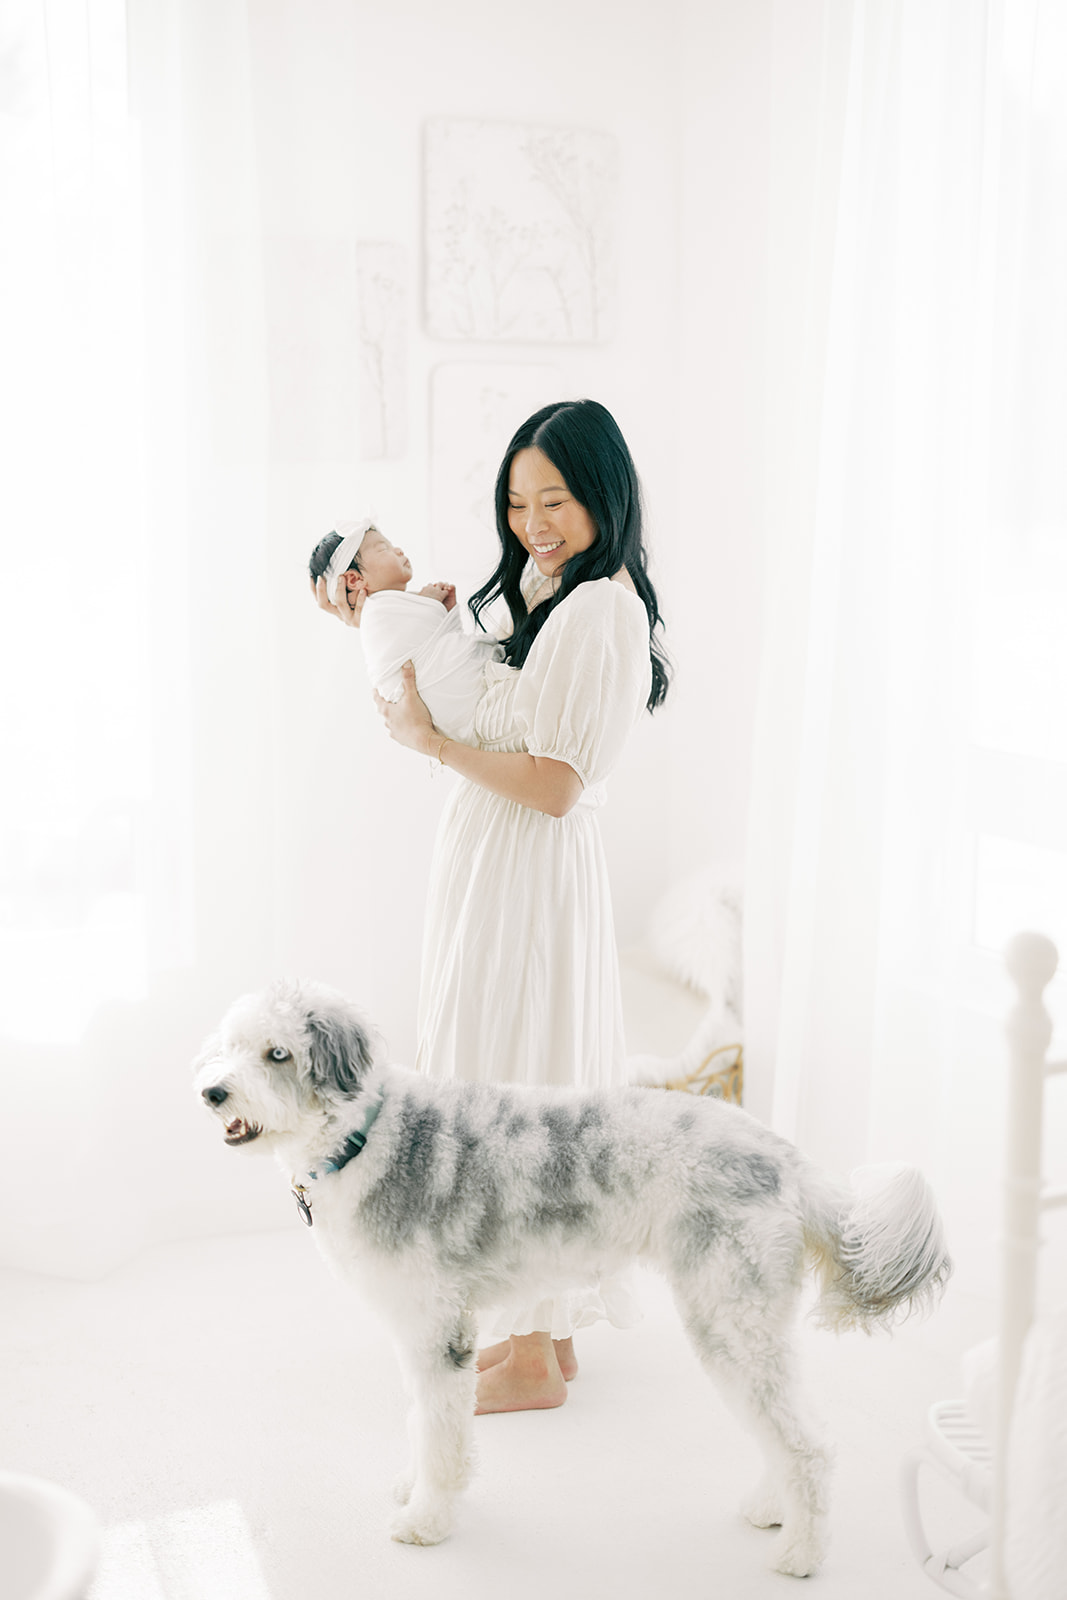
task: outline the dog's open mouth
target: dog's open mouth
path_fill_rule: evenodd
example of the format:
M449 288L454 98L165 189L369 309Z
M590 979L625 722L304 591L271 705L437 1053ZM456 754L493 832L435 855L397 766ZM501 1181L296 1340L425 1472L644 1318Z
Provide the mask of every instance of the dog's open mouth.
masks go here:
M262 1130L258 1125L248 1123L243 1119L238 1118L228 1124L225 1131L225 1141L227 1145L236 1146L252 1141L259 1136Z

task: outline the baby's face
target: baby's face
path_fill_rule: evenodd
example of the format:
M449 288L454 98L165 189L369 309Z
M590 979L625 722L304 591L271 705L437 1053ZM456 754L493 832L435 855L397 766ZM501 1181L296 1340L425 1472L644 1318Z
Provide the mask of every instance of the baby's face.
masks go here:
M410 562L401 549L392 545L378 530L371 528L366 534L359 548L358 561L369 594L385 590L403 590L411 579L412 571Z

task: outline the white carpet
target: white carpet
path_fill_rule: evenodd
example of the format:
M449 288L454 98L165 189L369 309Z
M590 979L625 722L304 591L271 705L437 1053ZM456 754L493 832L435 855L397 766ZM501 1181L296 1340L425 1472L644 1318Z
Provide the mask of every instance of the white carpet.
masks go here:
M737 1498L757 1471L756 1452L695 1364L660 1280L642 1276L647 1318L636 1331L594 1328L578 1338L581 1371L559 1411L476 1419L481 1464L449 1543L431 1550L400 1547L387 1538L391 1483L405 1456L404 1400L388 1341L357 1301L328 1275L307 1232L294 1221L292 1230L161 1247L100 1284L79 1285L15 1274L0 1275L0 1406L5 1423L0 1465L58 1481L91 1502L105 1528L105 1555L91 1600L532 1600L647 1599L755 1600L797 1592L798 1582L765 1570L771 1535L748 1527L737 1514ZM932 1331L906 1330L894 1338L834 1337L803 1327L800 1336L810 1397L838 1451L830 1558L820 1575L805 1586L826 1600L930 1600L937 1592L914 1564L905 1545L897 1488L900 1458L920 1438L926 1406L959 1389L956 1361Z

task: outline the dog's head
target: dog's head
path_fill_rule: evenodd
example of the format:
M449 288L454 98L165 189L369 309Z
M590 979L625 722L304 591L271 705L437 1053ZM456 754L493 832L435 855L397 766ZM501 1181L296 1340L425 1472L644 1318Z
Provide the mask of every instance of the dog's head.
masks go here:
M278 982L262 993L244 996L229 1009L216 1034L209 1038L195 1064L197 1094L223 1124L225 1143L236 1146L262 1139L269 1144L279 1136L297 1136L320 1123L323 1113L356 1095L379 1050L378 1036L356 1007L334 991L321 984Z

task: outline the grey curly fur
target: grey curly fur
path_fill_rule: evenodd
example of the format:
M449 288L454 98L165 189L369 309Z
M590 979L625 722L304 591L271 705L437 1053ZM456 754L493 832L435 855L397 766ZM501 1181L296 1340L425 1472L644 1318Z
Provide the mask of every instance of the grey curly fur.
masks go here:
M302 1182L314 1216L314 1237L331 1264L376 1300L390 1319L413 1394L414 1463L392 1533L404 1542L437 1543L451 1527L453 1503L470 1470L475 1312L521 1292L532 1300L643 1258L666 1274L698 1357L731 1404L752 1422L767 1454L767 1476L745 1507L754 1523L782 1525L773 1558L777 1570L798 1576L814 1572L824 1552L829 1453L800 1418L789 1335L806 1266L813 1267L823 1291L815 1314L831 1327L885 1327L910 1309L935 1302L951 1269L932 1194L914 1168L864 1169L849 1186L833 1179L737 1107L710 1099L635 1087L592 1092L438 1081L381 1063L376 1035L358 1010L321 985L289 985L236 1003L199 1065L197 1088L232 1143L272 1148L286 1174ZM375 1115L361 1155L320 1179L339 1143L366 1123L370 1107Z

